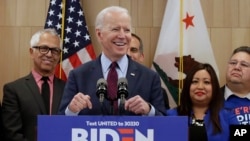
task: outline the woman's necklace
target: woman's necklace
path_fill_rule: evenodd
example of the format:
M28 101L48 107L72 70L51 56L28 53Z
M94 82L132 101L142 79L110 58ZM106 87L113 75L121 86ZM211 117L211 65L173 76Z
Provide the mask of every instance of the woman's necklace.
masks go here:
M193 117L192 115L192 125L197 126L204 126L204 120L202 119L195 119L194 115Z

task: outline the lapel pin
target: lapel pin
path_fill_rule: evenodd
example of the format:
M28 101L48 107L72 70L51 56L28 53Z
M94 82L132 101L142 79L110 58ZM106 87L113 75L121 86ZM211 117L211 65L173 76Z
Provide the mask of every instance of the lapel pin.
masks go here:
M129 74L132 76L135 76L135 74L133 73Z

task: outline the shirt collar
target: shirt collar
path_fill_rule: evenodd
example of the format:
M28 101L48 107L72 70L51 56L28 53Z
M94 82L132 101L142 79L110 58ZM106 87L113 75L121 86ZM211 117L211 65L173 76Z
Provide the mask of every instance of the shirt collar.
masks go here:
M238 97L240 96L235 95L227 86L226 84L225 86L225 90L224 97L226 101L230 96L234 95ZM250 93L248 93L248 94L240 98L246 98L250 100Z
M234 95L232 91L225 85L225 88L224 97L226 101L231 95Z
M110 64L112 63L110 59L103 53L102 52L101 59L101 63L104 74L105 73L109 70ZM125 56L121 56L123 57L119 60L117 62L119 68L123 73L127 71L126 70L128 65L128 59L127 55L123 55Z
M38 73L33 69L32 70L32 75L33 75L36 82L37 83L40 81L43 76ZM49 81L52 82L53 82L54 78L54 75L49 75L51 76L47 76L49 77Z

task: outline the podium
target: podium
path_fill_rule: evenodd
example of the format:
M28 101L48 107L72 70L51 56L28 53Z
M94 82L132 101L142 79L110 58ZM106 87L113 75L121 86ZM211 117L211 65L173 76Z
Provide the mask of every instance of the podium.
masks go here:
M156 116L152 117L144 116L71 116L55 115L51 116L40 115L38 118L38 141L188 141L188 118L184 116Z

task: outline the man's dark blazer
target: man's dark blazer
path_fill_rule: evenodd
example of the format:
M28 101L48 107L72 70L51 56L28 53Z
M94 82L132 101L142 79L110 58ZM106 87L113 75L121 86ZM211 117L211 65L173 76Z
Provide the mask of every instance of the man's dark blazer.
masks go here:
M225 91L226 85L224 85L221 87L220 88L221 93L223 96L224 101L223 102L224 108L228 109L228 107L226 107L225 102L226 102L225 97Z
M164 100L165 109L167 110L170 109L169 103L169 99L166 91L162 86L162 92Z
M224 85L220 88L221 91L221 95L222 93L224 97L225 89L225 85Z
M110 115L109 108L110 110L110 102L107 100L105 100L102 109L98 98L96 95L96 83L100 78L104 78L101 65L100 56L97 59L86 63L70 72L65 88L62 100L60 107L59 114L65 114L65 110L70 102L73 98L76 93L81 92L85 94L90 95L92 104L93 105L92 109L85 109L80 111L79 115ZM128 95L127 99L128 99L136 95L140 95L143 99L154 106L156 110L156 115L165 115L164 99L163 98L160 79L159 75L157 73L134 61L129 58L129 63L127 72L126 76L128 83ZM127 111L123 111L123 112L119 114L128 115L135 115L135 114Z
M39 87L38 87L32 74L30 74L24 77L17 80L4 85L3 89L4 95L3 94L2 112L3 122L5 130L5 135L7 140L18 141L35 141L37 133L36 134L37 124L37 115L42 115L46 114L45 106L41 95L39 91ZM52 114L57 114L63 92L64 86L65 86L65 82L55 77L54 80L54 87L52 107Z
M3 128L2 115L2 110L1 101L0 103L0 141L5 141L4 138Z

